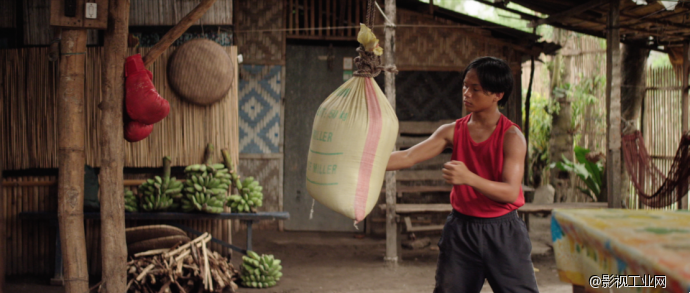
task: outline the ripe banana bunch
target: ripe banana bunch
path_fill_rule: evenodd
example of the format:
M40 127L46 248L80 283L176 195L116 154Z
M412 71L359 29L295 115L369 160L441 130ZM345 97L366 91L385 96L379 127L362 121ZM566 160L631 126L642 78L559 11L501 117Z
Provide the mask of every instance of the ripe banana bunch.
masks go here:
M229 197L228 204L231 208L232 212L255 212L255 207L261 207L263 199L262 186L251 176L246 178L242 181L240 181L236 174L232 172L232 176L240 195L233 195Z
M243 256L242 273L241 272L242 285L246 287L261 288L266 288L275 286L282 276L282 266L280 265L281 261L277 259L274 259L273 255L262 255L260 256L256 253L252 251L247 251L247 256Z
M170 209L176 209L180 205L176 203L175 204L174 199L179 199L182 195L183 183L173 178L167 177L164 179L159 176L155 176L154 179L149 179L141 185L139 187L139 194L141 195L140 206L144 211L164 211Z
M127 189L126 188L124 192L125 204L125 210L129 212L137 212L138 210L138 200L137 198L131 190Z
M185 170L187 177L184 189L184 198L182 198L182 207L184 211L188 212L196 210L211 213L221 213L227 199L227 191L230 186L230 175L227 168L222 164L197 164L188 166Z

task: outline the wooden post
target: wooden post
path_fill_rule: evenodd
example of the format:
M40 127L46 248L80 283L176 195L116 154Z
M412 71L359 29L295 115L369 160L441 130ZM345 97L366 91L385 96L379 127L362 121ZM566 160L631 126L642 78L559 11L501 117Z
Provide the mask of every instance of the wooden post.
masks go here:
M607 77L606 81L607 125L606 187L608 203L608 208L621 208L622 204L621 199L621 147L621 90L620 86L621 82L621 68L619 24L620 0L611 0L609 9L607 33Z
M64 279L65 293L80 293L87 292L89 288L83 211L84 191L85 142L84 90L86 49L87 33L85 29L64 29L62 33L58 94L58 140L59 154L58 199L58 215L62 253L64 260Z
M200 4L191 11L178 23L162 37L160 41L153 46L146 56L144 56L143 61L146 68L153 63L163 52L167 50L172 43L176 40L192 25L203 16L208 9L214 4L216 0L202 0Z
M5 277L6 257L5 259L6 252L5 248L6 246L6 229L5 212L4 214L5 207L0 207L0 293L4 293L5 281ZM3 175L2 177L3 169L3 163L5 162L0 162L0 182L3 182ZM0 200L4 199L3 198L3 190L4 186L0 185ZM0 154L4 154L3 147L4 143L0 145Z
M398 232L395 209L396 209L396 171L386 172L385 180L386 178L386 252L385 261L395 266L398 262L398 241ZM395 63L395 29L387 22L384 31L385 36L384 51L385 66L393 66ZM396 104L395 81L395 74L390 72L385 72L385 92L388 100L394 110ZM396 0L385 0L385 12L389 20L395 24L396 8Z
M108 27L105 33L104 46L105 51L102 72L104 78L102 102L99 106L101 113L100 135L101 155L101 169L99 175L100 186L101 226L102 277L104 292L113 293L126 291L126 272L127 250L125 233L124 194L123 174L124 160L123 108L124 96L124 65L127 52L127 41L130 7L130 0L110 0L108 12Z
M527 150L525 158L525 167L524 176L523 180L525 185L530 186L530 175L529 177L530 169L529 142L530 120L530 116L531 98L533 82L535 67L534 61L535 57L531 55L531 65L530 78L528 88L525 101L525 117L524 134L526 142ZM538 187L539 181L534 185Z
M687 41L683 45L683 58L682 89L681 122L681 131L684 135L688 130L689 125L688 124L689 107L688 94L688 80L690 73L690 62L689 58L690 50L690 45ZM676 208L686 210L688 209L687 182L683 182L676 188L678 188L677 192L684 197L679 198L678 207Z

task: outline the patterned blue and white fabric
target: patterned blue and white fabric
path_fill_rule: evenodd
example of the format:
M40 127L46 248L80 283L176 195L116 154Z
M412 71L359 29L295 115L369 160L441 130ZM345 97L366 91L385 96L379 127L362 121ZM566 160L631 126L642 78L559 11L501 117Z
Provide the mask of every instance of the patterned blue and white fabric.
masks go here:
M281 76L282 66L266 65L242 65L240 69L239 92L239 111L240 153L279 153L280 136Z

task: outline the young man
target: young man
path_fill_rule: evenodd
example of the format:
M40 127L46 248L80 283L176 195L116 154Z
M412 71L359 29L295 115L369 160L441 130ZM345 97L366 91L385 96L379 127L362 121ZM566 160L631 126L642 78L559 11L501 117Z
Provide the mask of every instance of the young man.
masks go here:
M470 114L452 123L441 126L430 138L406 150L394 152L389 159L387 171L407 168L438 155L447 147L453 147L452 160L444 165L443 176L447 183L453 184L450 200L453 208L452 214L448 216L439 245L440 251L437 267L435 293L479 293L487 278L494 292L538 292L531 257L531 244L525 224L518 218L516 209L525 204L521 186L526 152L525 138L517 126L498 111L498 106L506 104L513 87L512 69L502 60L491 57L483 57L472 61L464 71L463 101L465 107Z

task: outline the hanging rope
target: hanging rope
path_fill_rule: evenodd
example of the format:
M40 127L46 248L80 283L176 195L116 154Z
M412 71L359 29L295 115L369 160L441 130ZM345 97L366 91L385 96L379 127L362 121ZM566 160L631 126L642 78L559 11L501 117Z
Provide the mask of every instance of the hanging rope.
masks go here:
M373 52L366 51L362 44L355 50L359 53L359 56L354 58L353 61L357 69L353 74L354 76L365 77L369 77L373 78L379 75L383 71L395 73L398 72L395 66L385 67L381 65L381 56L378 56ZM365 25L370 28L372 28L375 17L375 0L368 0L365 21Z

